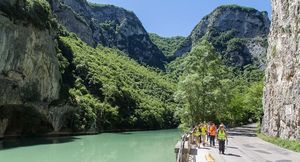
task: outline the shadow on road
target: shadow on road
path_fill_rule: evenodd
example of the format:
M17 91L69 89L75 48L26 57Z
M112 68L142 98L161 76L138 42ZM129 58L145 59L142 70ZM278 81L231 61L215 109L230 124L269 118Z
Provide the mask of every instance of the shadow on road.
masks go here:
M239 155L230 153L228 154L223 154L227 156L242 157L243 156Z
M252 137L256 137L257 136L256 133L250 133L236 132L229 132L228 134L232 136L243 136Z
M256 127L246 126L241 127L232 129L231 128L228 132L228 134L232 136L243 136L252 137L256 137Z
M265 154L272 154L272 153L262 150L254 150L254 151Z
M236 149L240 149L238 147L228 146L226 146L226 148Z
M256 125L246 125L244 126L243 127L243 128L247 128L256 129L257 128Z

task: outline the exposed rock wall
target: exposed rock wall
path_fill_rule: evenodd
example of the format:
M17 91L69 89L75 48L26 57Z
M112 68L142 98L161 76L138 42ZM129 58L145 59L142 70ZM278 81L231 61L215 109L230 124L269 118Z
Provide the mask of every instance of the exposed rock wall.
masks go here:
M290 139L300 139L300 64L300 46L299 42L300 38L300 30L299 26L300 18L300 2L297 0L272 0L272 5L273 9L271 31L269 38L269 45L267 57L266 82L264 93L264 116L263 120L262 131L267 134L273 136Z
M0 137L8 130L14 134L21 134L25 132L32 133L38 133L38 126L50 124L45 118L48 105L59 98L61 83L61 74L59 70L59 63L56 55L57 53L56 32L51 28L50 16L51 17L50 7L47 1L30 1L2 0L0 3L0 88Z
M221 6L216 9L211 13L203 18L196 26L191 33L186 39L179 49L175 52L175 56L179 57L191 51L192 47L194 47L200 41L204 39L208 39L222 55L222 51L224 56L227 60L231 60L230 64L241 66L248 64L253 63L257 64L262 67L264 66L263 62L259 56L263 57L262 59L265 59L267 44L263 43L269 32L270 20L269 20L267 12L261 12L256 9L233 5L224 5L226 6ZM223 51L229 50L214 44L214 41L219 41L225 45L233 38L239 38L245 42L242 45L242 51L226 51L226 57ZM223 37L219 40L215 40L219 37Z
M50 107L47 111L47 118L48 120L51 124L53 128L54 133L58 133L62 128L64 124L65 120L64 118L67 112L73 111L80 108L75 108L74 106L66 105L57 105L59 106Z
M18 24L16 24L7 17L0 15L0 93L0 105L7 104L22 104L25 102L50 102L59 98L60 82L61 77L59 71L58 62L56 56L56 47L54 39L49 30L40 30L31 25L25 26Z
M4 136L4 134L6 130L8 123L8 119L6 118L2 119L0 119L0 138L3 138Z
M51 0L52 9L58 20L62 24L70 31L76 33L80 38L91 46L97 46L97 44L101 44L105 46L116 48L128 54L128 56L140 62L156 67L163 68L166 58L158 48L150 39L148 34L135 14L122 8L111 5L100 5L90 4L85 0Z

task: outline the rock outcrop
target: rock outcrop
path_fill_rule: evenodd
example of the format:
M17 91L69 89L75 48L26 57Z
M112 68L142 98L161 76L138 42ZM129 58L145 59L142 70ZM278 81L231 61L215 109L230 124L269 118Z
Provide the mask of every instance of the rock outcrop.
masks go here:
M41 15L51 14L46 8L42 9L41 4L34 4L32 9L27 13L29 13L26 18L26 13L19 13L24 17L19 17L11 14L7 11L15 12L10 10L13 10L15 6L20 9L29 8L26 3L5 0L0 2L1 9L0 13L0 79L1 83L0 88L0 105L14 105L23 104L27 101L34 102L50 102L59 98L61 76L59 70L58 61L56 55L56 50L55 33L50 29L33 23L34 16ZM3 8L11 8L8 10L2 9ZM42 22L40 19L36 21Z
M18 24L16 24L7 17L3 16L0 16L0 71L0 95L1 97L0 104L14 104L12 105L22 104L27 101L40 102L50 102L59 98L60 82L60 75L57 58L56 57L56 44L49 30L40 30L31 25L25 26Z
M283 1L279 0L272 0L272 4L273 10L271 31L269 37L269 45L267 57L266 80L264 94L264 115L262 129L263 132L269 135L289 139L300 139L300 64L299 60L300 46L299 42L300 36L299 34L300 4L298 0Z
M264 66L263 61L260 57L265 58L267 46L265 37L266 38L269 31L270 21L268 17L267 12L262 12L255 10L257 9L243 7L234 5L229 5L227 6L221 6L216 9L211 13L203 18L199 24L194 28L192 32L181 46L175 53L175 56L179 57L191 51L192 47L205 38L209 40L215 47L229 62L231 64L241 66L251 63L256 63L260 66ZM228 44L232 38L239 38L241 43L237 46L241 46L239 50L228 48ZM240 43L236 41L235 42L231 42L236 44ZM226 50L226 53L222 52Z
M26 112L19 117L16 112L22 112L31 110L38 114L43 107L38 105L47 105L59 98L61 79L59 68L58 60L56 56L57 50L57 44L55 40L56 34L51 28L51 24L50 20L51 14L49 4L45 1L20 1L2 0L0 3L0 85L0 137L4 132L8 125L11 128L15 126L22 129L20 124L24 124ZM32 113L32 117L38 120L36 114Z
M134 13L112 5L98 5L89 3L85 0L51 0L52 9L57 18L59 23L65 26L68 30L77 34L80 38L91 46L97 46L98 43L108 47L116 48L128 54L128 56L140 62L156 67L163 68L166 58L156 45L153 44L142 24Z

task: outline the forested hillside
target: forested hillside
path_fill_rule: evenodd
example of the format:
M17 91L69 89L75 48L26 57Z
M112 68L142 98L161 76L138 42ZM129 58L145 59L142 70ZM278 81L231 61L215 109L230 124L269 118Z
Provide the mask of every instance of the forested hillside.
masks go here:
M11 136L45 134L97 133L102 131L117 130L154 129L177 128L181 121L183 128L204 120L213 120L235 125L257 120L261 117L261 103L263 74L261 63L255 64L254 57L255 52L243 51L253 49L263 56L264 49L266 45L265 36L268 27L267 20L258 18L266 18L264 14L252 9L245 10L241 7L224 6L219 8L209 16L204 18L188 38L179 37L169 38L163 38L153 34L148 34L135 14L124 9L110 5L100 5L90 4L85 0L63 1L53 0L27 0L19 1L1 0L0 5L0 43L1 47L0 54L0 136ZM207 30L196 30L208 20L213 19L212 15L222 15L223 12L227 14L234 13L240 13L248 18L241 22L247 24L253 19L262 26L259 37L247 38L250 34L242 29L219 31ZM182 55L175 54L193 39L189 50ZM221 29L227 20L227 18L218 20ZM233 21L240 23L231 25L238 28L241 21ZM204 32L200 37L196 31ZM253 42L251 47L246 42ZM167 62L167 56L171 62Z
M68 65L63 67L63 75L65 92L70 97L72 103L80 107L80 110L70 116L69 120L74 124L67 127L77 129L81 126L88 128L96 121L98 129L146 129L171 128L176 127L178 119L174 118L174 113L176 105L173 99L175 87L175 83L164 74L139 65L137 62L126 57L121 51L104 47L100 45L95 49L86 44L74 36L60 37L59 40L61 49L63 49L62 53L66 58L61 59L61 65Z
M170 58L180 46L183 42L185 39L186 38L181 36L169 37L171 38L162 37L156 34L152 33L149 34L151 40L152 40L154 44L158 46L158 48L162 51L164 55Z

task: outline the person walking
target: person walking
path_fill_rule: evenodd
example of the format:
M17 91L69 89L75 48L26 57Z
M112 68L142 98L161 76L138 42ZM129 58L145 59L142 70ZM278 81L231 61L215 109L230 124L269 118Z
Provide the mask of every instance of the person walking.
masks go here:
M209 133L211 122L208 122L207 125L207 137L206 141L209 141L210 139L210 133Z
M193 133L194 139L197 147L200 147L200 130L199 125L196 125L194 128Z
M215 124L213 123L212 122L209 129L210 141L210 147L215 146L215 138L217 129Z
M201 135L201 142L203 146L205 146L206 138L207 130L207 126L204 122L204 124L201 124L201 133L200 131Z
M225 142L228 138L227 137L227 133L225 129L225 127L222 123L219 127L217 134L217 138L219 145L219 153L222 154L220 153L224 154L225 150Z

